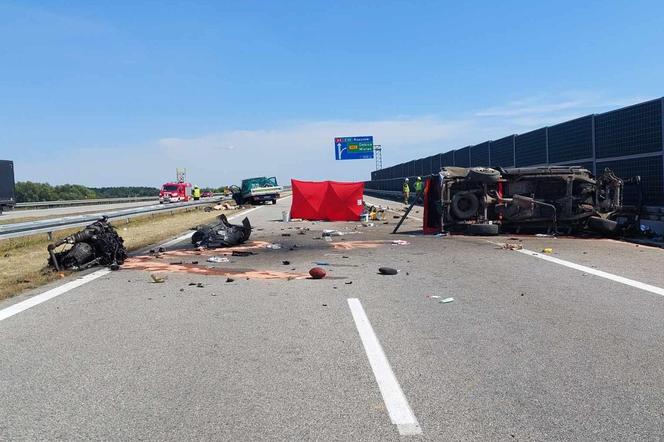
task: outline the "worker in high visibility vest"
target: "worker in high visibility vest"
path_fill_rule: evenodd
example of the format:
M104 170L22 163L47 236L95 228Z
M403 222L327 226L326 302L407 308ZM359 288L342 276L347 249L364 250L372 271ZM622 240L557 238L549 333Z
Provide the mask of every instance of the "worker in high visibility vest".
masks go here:
M409 180L408 178L405 178L402 189L403 195L403 200L405 205L409 204L409 197L410 193Z
M419 176L418 176L414 186L416 194L417 193L419 193L423 191L423 182L421 177Z
M197 186L196 185L193 189L193 199L195 200L199 200L201 196L201 189Z

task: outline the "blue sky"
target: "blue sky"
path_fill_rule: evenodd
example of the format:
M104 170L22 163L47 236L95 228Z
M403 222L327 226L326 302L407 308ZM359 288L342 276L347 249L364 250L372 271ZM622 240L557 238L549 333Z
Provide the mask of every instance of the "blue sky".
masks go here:
M187 167L191 181L202 186L236 182L246 175L276 175L280 178L367 180L373 161L334 162L333 137L372 134L384 147L384 165L479 142L664 95L664 3L660 1L624 2L567 2L321 1L189 1L39 2L0 0L0 158L14 160L18 180L80 183L90 185L158 185L174 176L176 167Z

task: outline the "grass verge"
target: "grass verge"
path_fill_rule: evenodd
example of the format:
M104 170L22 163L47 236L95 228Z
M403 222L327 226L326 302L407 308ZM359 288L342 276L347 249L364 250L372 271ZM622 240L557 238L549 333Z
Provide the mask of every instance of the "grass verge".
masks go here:
M65 273L58 274L47 267L48 254L47 250L48 240L45 233L31 236L4 240L0 241L0 300L19 294L24 291L38 287L63 277ZM117 219L112 222L125 241L125 245L129 251L134 251L181 233L197 225L213 221L215 217L224 212L220 211L205 212L202 205L170 213L153 214L126 220ZM80 230L79 228L53 232L53 242Z

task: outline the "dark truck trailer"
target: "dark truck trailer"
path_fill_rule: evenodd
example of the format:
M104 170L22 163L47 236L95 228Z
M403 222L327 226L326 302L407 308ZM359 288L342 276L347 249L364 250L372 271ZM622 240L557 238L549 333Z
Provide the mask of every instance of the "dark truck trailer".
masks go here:
M0 160L0 215L4 209L12 209L16 203L15 192L14 169L12 161L4 160Z

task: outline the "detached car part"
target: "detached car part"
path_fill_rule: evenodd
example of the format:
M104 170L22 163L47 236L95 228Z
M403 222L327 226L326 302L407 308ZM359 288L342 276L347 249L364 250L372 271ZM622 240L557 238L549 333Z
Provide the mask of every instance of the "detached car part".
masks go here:
M197 246L212 248L233 246L241 244L247 241L250 236L252 228L250 222L246 216L242 222L242 225L236 225L229 222L224 214L218 216L219 222L213 224L198 226L192 237L192 243Z
M74 234L48 245L47 249L49 253L49 265L59 271L65 269L82 270L97 265L108 266L113 270L117 270L127 257L127 253L123 243L123 238L118 235L114 227L108 222L107 218L103 217ZM57 248L62 246L63 250L57 251ZM66 248L67 244L71 246Z

